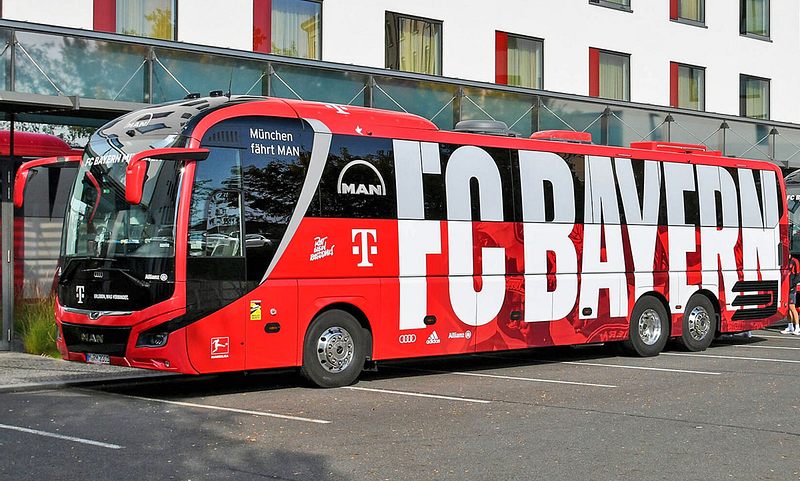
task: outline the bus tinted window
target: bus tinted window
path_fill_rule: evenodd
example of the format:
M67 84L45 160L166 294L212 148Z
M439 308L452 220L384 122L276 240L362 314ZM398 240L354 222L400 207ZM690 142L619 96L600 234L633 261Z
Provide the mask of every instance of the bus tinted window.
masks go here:
M377 139L348 136L334 136L328 158L314 202L308 215L317 215L324 217L391 219L397 216L392 144L390 139Z

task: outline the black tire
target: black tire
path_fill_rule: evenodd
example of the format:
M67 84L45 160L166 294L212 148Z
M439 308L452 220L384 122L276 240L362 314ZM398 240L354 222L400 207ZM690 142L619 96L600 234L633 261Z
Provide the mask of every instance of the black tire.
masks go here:
M680 343L686 350L695 352L706 350L714 339L716 332L716 313L712 302L705 296L701 294L697 294L690 298L684 312L682 324L682 334L680 338Z
M309 381L316 386L326 388L340 387L352 384L358 377L364 366L366 356L365 341L366 332L355 318L349 313L339 310L330 310L321 314L312 322L305 336L301 373Z
M659 300L650 296L644 296L636 304L632 312L629 328L629 339L623 342L623 346L628 353L644 357L656 356L663 350L669 337L670 320L667 311Z

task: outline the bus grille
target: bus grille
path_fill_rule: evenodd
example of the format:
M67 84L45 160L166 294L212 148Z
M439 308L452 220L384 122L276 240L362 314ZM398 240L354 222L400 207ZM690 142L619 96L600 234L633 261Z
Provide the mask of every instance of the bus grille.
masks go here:
M114 327L90 326L62 323L62 330L67 348L70 352L105 354L112 356L124 357L131 328L127 327Z

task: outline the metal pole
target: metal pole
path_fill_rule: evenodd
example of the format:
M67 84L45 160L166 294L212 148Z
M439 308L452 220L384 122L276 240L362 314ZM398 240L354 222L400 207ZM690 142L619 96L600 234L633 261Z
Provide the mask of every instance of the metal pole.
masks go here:
M2 285L0 291L2 298L2 335L0 335L0 350L10 350L14 332L13 320L14 316L14 289L13 241L14 211L11 202L11 184L15 162L14 147L15 115L12 111L9 118L10 122L9 147L9 160L2 170L6 187L0 194L1 199L0 212L1 223L0 234L0 244L2 248L3 257L0 272L2 279Z
M610 107L606 107L601 115L600 125L601 133L600 145L609 145L609 127L610 129L609 120L612 112Z
M464 96L464 92L463 87L459 86L453 102L453 127L462 120L462 100Z

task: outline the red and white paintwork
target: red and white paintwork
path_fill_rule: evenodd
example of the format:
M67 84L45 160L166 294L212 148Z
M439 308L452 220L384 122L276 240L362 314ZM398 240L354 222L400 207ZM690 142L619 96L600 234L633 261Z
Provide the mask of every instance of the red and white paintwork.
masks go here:
M628 338L628 318L638 298L648 292L663 298L671 308L671 336L681 336L683 309L691 294L702 289L721 304L721 332L733 332L764 327L786 316L788 240L785 194L780 170L773 164L694 153L598 146L439 131L433 124L416 116L368 109L272 99L223 107L206 116L195 128L189 148L199 148L204 133L219 121L239 116L269 116L314 119L325 125L333 135L363 135L411 142L456 144L537 152L574 153L598 158L598 169L616 159L648 160L678 165L745 168L768 171L784 204L775 229L590 224L536 224L421 220L303 219L269 276L256 290L217 312L171 334L167 345L161 348L136 348L138 334L185 312L186 242L176 242L176 286L173 298L130 315L103 318L101 324L133 326L125 358L111 358L114 364L189 373L202 373L296 366L301 365L304 334L317 313L336 304L364 314L373 337L372 360L379 360L621 340ZM780 281L778 312L765 320L733 321L730 287L737 280L761 280L763 275ZM189 201L179 202L177 239L187 239ZM56 306L57 320L79 324L100 324ZM311 260L317 239L326 236L326 247L335 246L335 254ZM261 301L262 320L250 320L250 301ZM281 324L280 333L264 334L263 324L270 319ZM65 359L84 361L84 354L68 353L62 339L58 344ZM190 199L192 181L182 182L181 199ZM227 355L211 356L225 337ZM193 179L195 163L187 162L184 179ZM436 323L430 327L421 321L425 315L436 315Z

